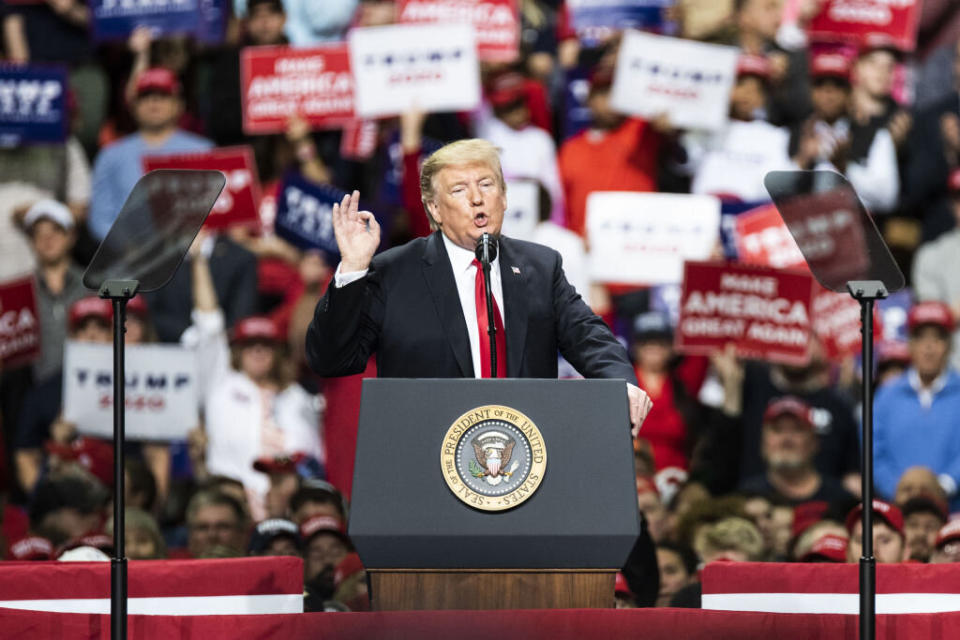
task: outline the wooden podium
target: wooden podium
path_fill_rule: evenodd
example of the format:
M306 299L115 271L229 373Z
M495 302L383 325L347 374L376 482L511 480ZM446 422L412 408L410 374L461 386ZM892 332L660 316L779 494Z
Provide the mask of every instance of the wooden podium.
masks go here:
M464 570L395 569L391 570L368 570L373 597L372 602L375 610L436 610L465 609L476 610L572 608L611 608L614 604L615 570L560 569L550 570L486 569Z
M613 608L615 576L640 534L625 383L619 380L418 380L368 379L363 384L349 533L369 575L374 610ZM539 464L539 483L515 504L502 497L509 488L486 498L476 442L485 442L484 428L511 434L519 442L525 437L521 418L512 432L509 418L478 420L476 433L472 426L456 427L464 417L488 407L504 416L518 414L538 428L537 446L516 444L513 460L528 460L516 473ZM497 500L504 500L501 510L490 510ZM488 500L481 507L471 500ZM545 460L536 461L542 448Z

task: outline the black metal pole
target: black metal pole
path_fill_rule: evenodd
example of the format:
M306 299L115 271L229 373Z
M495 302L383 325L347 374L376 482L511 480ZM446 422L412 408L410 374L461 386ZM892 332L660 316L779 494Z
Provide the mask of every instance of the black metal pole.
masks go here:
M490 378L496 378L497 376L496 325L494 311L493 298L490 278L491 270L489 262L484 262L483 267L488 325L488 329L490 356L490 367L491 365Z
M114 329L113 333L114 351L113 373L114 389L113 417L114 423L114 481L113 538L114 554L111 560L111 640L127 640L127 560L125 556L125 535L124 500L125 494L124 453L125 419L125 383L124 346L126 297L113 297L112 301L114 316Z
M873 479L873 323L874 298L860 298L862 342L862 398L863 402L862 415L862 458L861 462L862 476L862 553L859 565L860 601L859 636L860 640L875 640L876 561L873 555L872 523Z

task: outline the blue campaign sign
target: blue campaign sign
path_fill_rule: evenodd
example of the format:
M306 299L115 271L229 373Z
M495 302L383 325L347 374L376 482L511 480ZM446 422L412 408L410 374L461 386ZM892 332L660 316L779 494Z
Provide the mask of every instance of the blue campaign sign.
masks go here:
M198 42L213 45L222 43L225 33L227 18L227 5L226 0L200 0L200 19L194 34Z
M674 28L673 23L665 19L664 10L674 5L676 0L568 0L568 4L573 26L581 40L586 46L591 46L603 40L615 31L626 29L636 29L670 35Z
M172 34L193 34L210 43L208 31L216 28L215 21L223 19L222 0L91 0L90 5L93 21L93 36L95 41L126 39L136 27L144 26L153 29L157 37ZM220 9L220 17L216 18L217 12L212 9L219 3Z
M565 140L575 135L590 126L592 122L592 114L587 104L590 90L590 72L588 68L580 66L566 71L564 80L562 138Z
M0 146L9 147L35 143L56 143L65 141L67 133L66 96L67 88L67 74L65 68L57 66L38 66L0 65Z
M339 254L332 224L332 205L341 201L346 192L327 185L318 185L308 181L299 175L289 174L285 178L279 192L275 222L275 231L278 236L300 249L305 250L318 249L335 255Z

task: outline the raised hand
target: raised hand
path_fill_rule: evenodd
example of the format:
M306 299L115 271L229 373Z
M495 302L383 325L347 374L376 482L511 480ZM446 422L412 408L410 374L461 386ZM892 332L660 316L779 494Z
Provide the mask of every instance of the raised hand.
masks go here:
M372 213L368 211L359 211L359 191L354 190L352 194L345 195L341 202L333 206L332 219L335 236L341 256L341 273L347 273L366 270L380 243L380 227Z

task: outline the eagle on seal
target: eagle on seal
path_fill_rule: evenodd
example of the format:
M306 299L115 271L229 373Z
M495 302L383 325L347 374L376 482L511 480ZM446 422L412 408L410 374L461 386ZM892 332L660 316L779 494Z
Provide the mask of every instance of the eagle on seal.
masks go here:
M509 464L516 441L510 438L496 439L485 446L480 445L481 437L472 441L477 461L484 470L484 475L496 479L504 468ZM483 437L485 444L489 441L488 437Z

